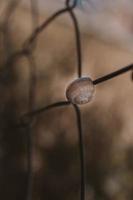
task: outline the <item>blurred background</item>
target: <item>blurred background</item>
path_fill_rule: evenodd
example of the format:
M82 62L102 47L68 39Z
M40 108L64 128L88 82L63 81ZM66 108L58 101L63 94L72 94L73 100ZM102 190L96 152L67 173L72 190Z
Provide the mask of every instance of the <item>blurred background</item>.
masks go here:
M14 0L0 0L0 89L1 93L0 104L0 198L3 200L22 200L26 199L27 189L27 129L17 127L20 116L29 111L29 99L30 77L32 70L36 80L33 85L34 95L33 101L35 110L51 103L64 100L66 87L77 75L76 71L77 67L75 51L75 40L72 23L67 13L56 20L38 36L36 46L32 50L33 61L31 66L26 56L20 56L12 66L10 62L6 64L13 52L18 51L33 31L34 28L48 18L54 10L61 6L60 2L48 1L39 1L31 0L33 6L31 10L30 2ZM97 86L94 100L91 103L81 107L85 151L86 169L86 200L133 200L133 108L132 104L133 100L133 85L130 72L115 79L108 81ZM32 200L40 200L44 199L49 200L76 200L80 198L80 166L79 159L78 138L75 114L71 106L67 107L57 108L37 116L32 126L32 132L34 149L34 153L32 158L33 164L33 179L34 177ZM99 77L121 68L133 62L132 51L125 41L118 40L123 32L118 33L119 37L112 37L102 28L102 38L92 26L86 25L88 18L80 11L76 10L80 25L83 57L83 75L90 76L93 80ZM110 37L104 39L104 33Z

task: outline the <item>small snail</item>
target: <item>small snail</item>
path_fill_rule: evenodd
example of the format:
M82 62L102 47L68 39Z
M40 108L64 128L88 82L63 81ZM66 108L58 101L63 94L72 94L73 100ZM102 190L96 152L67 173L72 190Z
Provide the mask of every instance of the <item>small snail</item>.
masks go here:
M73 104L85 104L91 101L94 95L95 88L94 87L92 80L88 77L81 77L83 78L79 78L75 80L67 87L66 92L66 96L68 100L69 101Z

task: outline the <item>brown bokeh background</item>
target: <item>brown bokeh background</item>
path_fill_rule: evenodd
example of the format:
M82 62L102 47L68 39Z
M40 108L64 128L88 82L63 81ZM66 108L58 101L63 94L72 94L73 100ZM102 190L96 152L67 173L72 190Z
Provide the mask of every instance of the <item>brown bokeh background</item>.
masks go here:
M86 163L86 200L133 200L133 111L132 107L133 97L132 93L133 87L129 72L115 79L106 82L97 86L94 101L91 103L81 107ZM14 66L9 67L3 72L6 60L11 53L19 49L24 42L32 32L31 14L31 10L19 4L12 14L6 25L8 28L7 35L4 34L2 28L0 34L0 64L1 68L0 89L1 93L0 104L0 198L3 200L22 200L26 199L27 181L27 130L16 126L20 116L28 111L28 98L30 71L29 63L25 57L21 57L15 62ZM66 107L62 108L57 108L37 116L32 128L34 149L33 160L33 165L34 179L32 200L36 200L75 200L79 199L80 185L80 169L78 145L78 139L75 115L72 107ZM69 17L65 16L57 20L39 35L36 48L34 49L33 54L37 68L36 73L34 108L39 108L54 102L60 101L65 99L65 90L70 81L76 77L75 41L72 24ZM83 55L83 75L92 77L94 79L120 68L133 62L132 54L110 43L105 43L87 32L81 30L81 35ZM3 25L6 11L9 1L0 1L1 5L0 14L0 28ZM50 15L44 13L39 15L39 24ZM63 23L64 17L69 23Z

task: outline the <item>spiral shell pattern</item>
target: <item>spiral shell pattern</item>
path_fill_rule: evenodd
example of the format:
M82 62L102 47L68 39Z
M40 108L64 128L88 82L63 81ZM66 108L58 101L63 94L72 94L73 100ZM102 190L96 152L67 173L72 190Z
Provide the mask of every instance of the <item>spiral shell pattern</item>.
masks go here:
M95 88L94 87L92 80L88 77L81 77L83 78L79 78L75 80L71 83L70 84L67 88L66 92L66 96L68 100L69 101L73 104L85 104L91 101L94 95Z

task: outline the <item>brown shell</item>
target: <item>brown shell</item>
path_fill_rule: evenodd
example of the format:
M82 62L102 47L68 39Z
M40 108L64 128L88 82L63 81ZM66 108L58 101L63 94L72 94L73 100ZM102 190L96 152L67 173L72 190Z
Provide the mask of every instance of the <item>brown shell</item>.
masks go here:
M69 101L74 104L85 104L91 101L94 94L94 90L95 90L92 80L88 77L81 77L83 78L79 78L73 81L67 88L66 92L66 96L68 100Z

